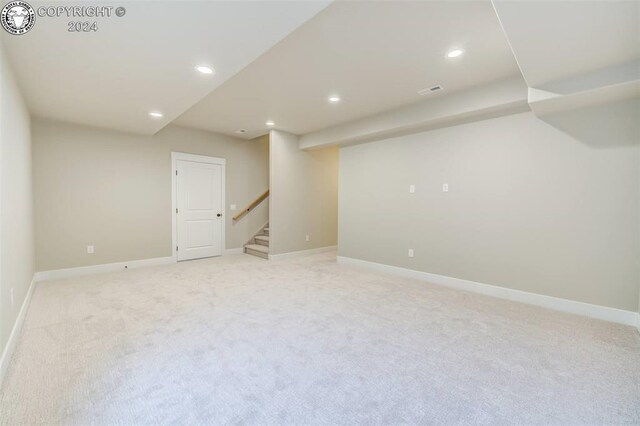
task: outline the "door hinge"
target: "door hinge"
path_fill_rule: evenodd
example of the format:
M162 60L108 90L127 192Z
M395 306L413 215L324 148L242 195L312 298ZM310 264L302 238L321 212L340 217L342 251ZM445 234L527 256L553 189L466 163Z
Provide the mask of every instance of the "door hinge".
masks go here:
M180 250L179 249L177 245L176 247L176 251Z
M178 174L178 171L177 169L175 175L176 173L176 177Z
M178 212L178 208L176 208L176 215Z

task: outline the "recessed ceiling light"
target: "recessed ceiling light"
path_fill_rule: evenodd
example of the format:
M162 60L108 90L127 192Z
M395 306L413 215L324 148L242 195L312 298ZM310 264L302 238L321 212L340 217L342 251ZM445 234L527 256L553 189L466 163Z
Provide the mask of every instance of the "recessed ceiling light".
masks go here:
M447 53L447 57L450 58L455 58L460 56L463 54L463 50L459 49L454 49Z
M151 111L153 112L149 112L149 115L154 118L162 118L163 116L164 115L160 112L156 111Z
M340 102L341 98L338 96L333 95L328 98L329 102L334 103Z
M241 134L242 134L246 133L246 129L240 129L235 132Z
M214 70L210 67L204 65L200 65L196 67L196 70L203 74L213 74L214 72Z
M275 125L274 121L270 120L265 123L268 126L273 126Z

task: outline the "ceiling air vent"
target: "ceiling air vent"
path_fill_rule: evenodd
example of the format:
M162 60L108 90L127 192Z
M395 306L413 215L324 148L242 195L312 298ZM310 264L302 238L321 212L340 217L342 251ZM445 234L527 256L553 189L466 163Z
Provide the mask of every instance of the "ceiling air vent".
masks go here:
M236 131L236 133L241 134L247 133L245 132L248 130L244 129L240 129Z
M418 92L419 95L426 95L443 90L442 86L440 85L436 85L429 88L423 89L419 91Z

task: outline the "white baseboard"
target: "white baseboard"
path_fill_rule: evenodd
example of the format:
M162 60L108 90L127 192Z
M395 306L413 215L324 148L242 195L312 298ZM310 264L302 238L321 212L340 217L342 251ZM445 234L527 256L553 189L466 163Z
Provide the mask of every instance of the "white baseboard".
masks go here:
M315 254L333 251L337 250L337 246L333 246L329 246L312 249L306 250L297 251L273 255L269 254L269 260L278 260L294 258L298 257L302 257Z
M164 257L160 258L156 258L114 263L64 269L36 272L35 277L36 281L46 281L66 278L87 275L118 271L143 267L156 266L169 264L177 262L174 257Z
M32 296L36 281L35 273L34 275L20 310L13 326L12 330L5 347L2 353L2 357L0 359L0 388L2 387L2 383L5 377L7 371L14 351L17 344L18 338L24 322Z
M36 272L36 281L45 281L68 278L72 277L118 271L143 267L156 266L176 263L175 257L163 257L161 258L155 258L123 262L95 265L83 267L70 268L46 271ZM241 246L240 248L224 249L223 255L241 254L245 251Z
M240 254L244 253L244 248L242 247L239 248L225 249L223 255L227 255Z
M640 327L640 313L629 311L549 296L481 283L393 266L346 257L338 256L337 261L341 263L361 266L408 278L420 280L435 284L477 293L523 303L612 322Z

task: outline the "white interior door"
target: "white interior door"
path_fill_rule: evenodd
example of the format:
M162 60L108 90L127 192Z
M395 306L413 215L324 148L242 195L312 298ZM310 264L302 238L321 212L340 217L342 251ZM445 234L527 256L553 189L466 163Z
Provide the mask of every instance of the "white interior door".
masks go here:
M223 206L223 178L222 173L223 165L183 160L177 160L176 192L177 210L176 216L177 224L177 261L217 256L221 255L224 229Z

